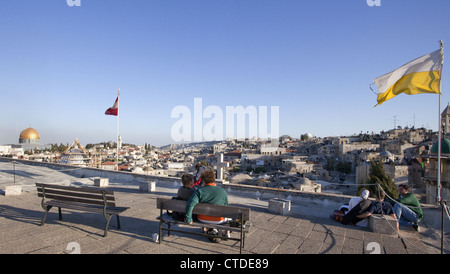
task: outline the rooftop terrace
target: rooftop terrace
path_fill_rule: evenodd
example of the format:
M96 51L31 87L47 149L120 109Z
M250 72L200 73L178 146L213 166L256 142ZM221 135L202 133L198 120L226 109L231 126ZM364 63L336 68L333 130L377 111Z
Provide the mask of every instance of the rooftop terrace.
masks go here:
M170 236L165 236L161 245L152 241L152 234L158 232L159 220L159 211L156 207L156 197L174 197L179 186L176 179L158 181L155 192L146 193L139 190L139 183L132 180L125 180L120 175L110 177L109 188L116 192L117 205L131 207L121 215L121 231L115 228L115 219L112 220L107 237L103 237L104 218L98 214L63 209L63 220L58 220L57 209L50 210L45 226L40 226L43 210L40 204L42 200L36 196L35 182L52 183L66 185L93 185L93 177L83 176L62 171L43 165L31 165L25 162L15 163L15 173L16 183L22 185L22 195L6 196L0 192L0 254L57 254L66 253L70 243L76 243L81 254L239 254L239 243L232 241L223 241L219 243L212 243L203 237L174 233ZM245 243L243 254L366 254L376 251L387 254L440 254L440 230L422 222L420 232L415 232L407 228L401 228L399 235L391 236L371 232L366 228L350 225L346 226L327 218L335 207L335 203L311 203L311 200L293 199L291 213L287 216L275 215L268 211L268 195L255 195L253 191L239 191L225 185L229 195L229 203L251 208L251 228ZM0 161L0 189L13 183L14 172L12 163L8 161ZM450 236L445 233L445 253L450 253ZM372 245L379 246L379 249L372 249Z

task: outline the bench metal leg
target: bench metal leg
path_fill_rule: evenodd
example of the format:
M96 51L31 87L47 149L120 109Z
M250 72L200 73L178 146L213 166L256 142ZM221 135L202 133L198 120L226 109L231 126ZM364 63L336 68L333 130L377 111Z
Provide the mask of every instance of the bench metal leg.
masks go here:
M242 250L244 242L243 241L243 234L241 230L241 232L240 239L241 237L240 242L240 254L242 254Z
M41 226L42 226L46 223L45 222L48 212L52 207L53 206L45 206L44 211L45 209L45 212L41 222Z
M244 228L244 222L243 215L241 212L241 223L240 228L241 226L240 237L240 254L242 254L242 249L244 246L245 237Z
M105 217L107 221L105 228L103 237L106 237L107 235L108 228L112 215L106 215Z
M119 216L120 215L116 215L117 217L117 223L118 227L116 228L121 229L120 221Z
M60 220L62 220L62 216L61 207L58 207L59 219Z
M160 245L161 244L162 234L162 221L163 223L162 218L163 218L162 215L162 207L160 210L160 220L159 231L159 235L158 240Z

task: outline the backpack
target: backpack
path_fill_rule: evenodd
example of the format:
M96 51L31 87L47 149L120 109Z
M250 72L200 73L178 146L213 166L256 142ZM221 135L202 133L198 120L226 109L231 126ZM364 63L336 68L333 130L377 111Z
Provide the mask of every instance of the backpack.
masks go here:
M185 221L185 213L182 212L178 212L174 211L169 214L174 220L179 221Z
M345 215L345 213L339 210L335 210L331 216L330 214L330 218L335 221L340 222L342 221Z

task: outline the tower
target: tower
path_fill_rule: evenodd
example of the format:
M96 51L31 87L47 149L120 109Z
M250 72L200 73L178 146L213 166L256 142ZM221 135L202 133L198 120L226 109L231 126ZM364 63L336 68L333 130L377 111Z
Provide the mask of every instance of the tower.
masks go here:
M447 106L441 114L442 132L445 137L446 135L446 134L450 132L450 104L447 105Z

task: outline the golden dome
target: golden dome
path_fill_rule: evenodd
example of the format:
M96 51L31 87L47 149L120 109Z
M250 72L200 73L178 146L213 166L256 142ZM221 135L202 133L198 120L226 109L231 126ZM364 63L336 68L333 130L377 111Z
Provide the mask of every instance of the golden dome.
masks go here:
M30 127L24 130L20 133L20 139L40 139L40 136L38 132L34 129Z

